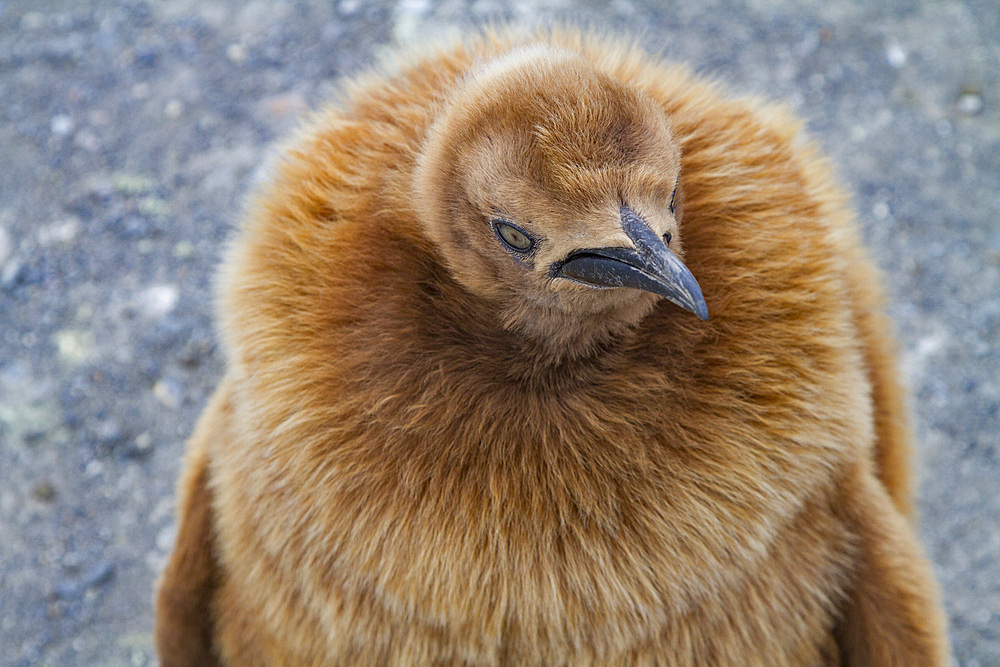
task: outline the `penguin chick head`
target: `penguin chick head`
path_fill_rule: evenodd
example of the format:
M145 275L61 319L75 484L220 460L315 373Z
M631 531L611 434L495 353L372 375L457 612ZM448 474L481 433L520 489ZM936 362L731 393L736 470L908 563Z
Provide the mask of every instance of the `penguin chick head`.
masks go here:
M663 110L641 92L604 73L575 53L546 46L526 46L485 64L458 85L429 132L420 155L414 181L414 201L426 233L457 281L469 292L498 305L504 326L568 345L634 325L663 297L706 320L707 308L696 280L683 264L679 216L680 151Z

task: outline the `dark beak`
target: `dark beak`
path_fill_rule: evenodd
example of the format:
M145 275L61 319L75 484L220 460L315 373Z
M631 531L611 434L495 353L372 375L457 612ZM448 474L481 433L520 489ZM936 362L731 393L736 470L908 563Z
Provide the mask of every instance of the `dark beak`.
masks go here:
M622 226L634 244L635 248L619 247L597 248L574 251L563 261L553 266L552 275L559 277L565 277L589 285L600 287L629 287L659 294L679 306L695 314L703 320L708 320L708 309L699 285L689 270L669 249L662 239L650 229L640 217L627 207L621 207Z

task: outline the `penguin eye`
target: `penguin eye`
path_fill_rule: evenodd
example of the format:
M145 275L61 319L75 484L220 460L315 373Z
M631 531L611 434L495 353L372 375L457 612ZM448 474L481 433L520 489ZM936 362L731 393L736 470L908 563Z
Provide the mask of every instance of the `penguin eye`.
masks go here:
M495 233L502 243L512 250L521 253L528 252L534 245L534 240L523 230L508 222L501 220L492 220L493 228Z
M669 205L669 210L672 215L675 211L675 199L677 187L676 189L676 185L672 193L671 198Z

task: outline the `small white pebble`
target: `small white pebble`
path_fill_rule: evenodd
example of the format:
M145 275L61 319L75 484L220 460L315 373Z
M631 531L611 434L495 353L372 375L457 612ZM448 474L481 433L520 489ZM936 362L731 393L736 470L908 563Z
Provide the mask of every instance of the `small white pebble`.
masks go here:
M884 220L890 215L890 209L888 203L883 201L875 203L872 209L872 213L875 218L879 220Z
M64 329L56 332L53 336L53 340L61 360L69 365L76 366L84 363L92 358L94 354L94 347L93 334L88 330Z
M51 132L55 135L60 137L64 137L68 135L74 130L75 126L73 119L69 116L64 114L54 116L51 120L50 125Z
M139 452L145 452L149 451L152 445L152 438L149 433L144 431L137 436L134 441L134 445Z
M907 53L898 42L891 42L886 48L886 58L889 65L895 69L899 69L905 65L907 60Z
M177 119L184 113L184 103L177 99L173 99L168 101L164 109L164 115L170 119Z
M177 381L169 378L159 380L154 384L153 391L153 395L161 404L170 409L176 409L180 406L182 398L182 389Z
M961 94L957 101L958 110L967 115L974 115L982 111L984 105L982 96L976 92L968 92Z
M163 285L154 285L146 289L139 295L138 302L139 307L146 316L152 318L162 317L173 311L179 299L179 289L174 285L165 284Z
M73 241L77 236L80 230L80 225L79 220L72 218L47 225L38 229L37 236L39 244L43 246L47 246L59 243L67 243Z
M338 5L338 10L342 15L349 16L353 15L361 8L362 4L360 0L342 0Z
M242 63L246 60L247 54L245 47L240 44L231 44L226 51L227 58L232 62L238 64Z
M0 270L0 286L6 287L14 283L24 266L23 260L17 257L9 257Z
M186 241L176 243L173 249L173 254L175 258L185 260L193 258L197 253L197 249L195 245Z

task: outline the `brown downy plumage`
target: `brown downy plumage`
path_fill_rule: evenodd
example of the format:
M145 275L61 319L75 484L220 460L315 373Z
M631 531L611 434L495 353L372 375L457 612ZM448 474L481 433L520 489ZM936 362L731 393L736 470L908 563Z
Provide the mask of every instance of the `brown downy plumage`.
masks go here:
M949 651L936 586L910 526L906 422L873 270L839 188L795 121L779 108L723 96L715 87L612 42L560 30L528 38L497 32L352 87L344 106L319 114L256 201L222 269L221 324L229 371L188 445L176 549L159 585L157 639L164 664L301 665L411 664L942 665Z

